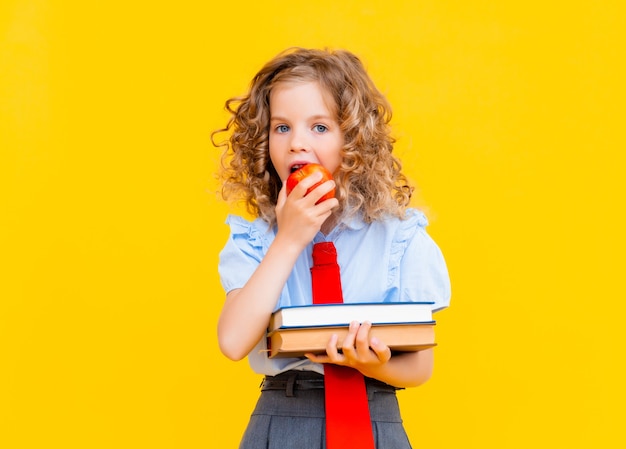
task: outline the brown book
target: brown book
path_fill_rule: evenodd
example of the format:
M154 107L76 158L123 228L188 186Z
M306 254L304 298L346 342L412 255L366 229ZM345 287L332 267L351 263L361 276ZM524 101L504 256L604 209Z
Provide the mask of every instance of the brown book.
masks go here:
M326 346L333 333L338 334L338 348L342 346L343 339L348 332L348 326L323 326L316 327L278 328L267 335L267 342L269 357L300 357L307 353L322 354L326 352ZM435 321L430 322L387 324L374 324L370 332L370 336L375 336L390 347L392 351L405 352L422 350L435 346Z

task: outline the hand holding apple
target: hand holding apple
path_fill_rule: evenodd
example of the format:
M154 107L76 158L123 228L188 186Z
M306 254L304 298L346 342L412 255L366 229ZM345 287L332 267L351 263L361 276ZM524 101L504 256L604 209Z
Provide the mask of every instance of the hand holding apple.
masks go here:
M286 191L288 196L293 189L301 180L318 171L322 173L323 176L321 181L317 183L307 190L305 195L309 193L314 189L325 182L333 179L331 174L325 167L320 164L311 163L303 166L292 173L291 173L286 182ZM316 203L317 204L327 199L335 197L335 189L333 189L320 198Z

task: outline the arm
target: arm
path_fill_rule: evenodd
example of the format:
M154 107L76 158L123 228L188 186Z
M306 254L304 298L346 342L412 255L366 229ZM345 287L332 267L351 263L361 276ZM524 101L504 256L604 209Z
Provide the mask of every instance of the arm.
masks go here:
M315 202L334 187L334 181L327 181L305 196L307 190L321 180L321 173L317 173L306 178L296 186L289 196L286 195L284 183L278 198L276 209L278 231L266 254L250 278L243 287L229 292L218 321L218 339L221 351L230 359L237 360L243 359L263 336L276 303L299 255L310 242L337 205L337 200L333 198L316 205Z
M431 377L434 361L432 348L420 351L397 354L391 357L391 351L387 345L375 338L370 338L369 334L371 323L366 322L361 325L357 322L353 322L343 344L341 354L337 349L337 335L332 337L327 346L327 355L318 355L306 354L310 360L319 363L332 363L345 366L349 366L358 370L365 376L374 378L397 387L414 387L423 384Z

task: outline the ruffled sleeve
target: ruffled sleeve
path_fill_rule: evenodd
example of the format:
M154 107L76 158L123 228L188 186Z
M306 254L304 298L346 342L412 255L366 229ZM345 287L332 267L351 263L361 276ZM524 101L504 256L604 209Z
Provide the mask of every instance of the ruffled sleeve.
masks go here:
M234 289L243 287L258 266L273 237L273 233L269 232L269 227L265 222L258 220L251 222L237 216L229 215L226 222L230 227L230 235L219 256L218 270L222 286L227 293Z
M425 228L428 224L426 216L420 211L410 208L407 212L407 219L403 220L397 231L391 248L390 281L399 287L400 301L433 301L433 311L443 309L449 305L451 292L448 270L441 250L434 241L427 233Z

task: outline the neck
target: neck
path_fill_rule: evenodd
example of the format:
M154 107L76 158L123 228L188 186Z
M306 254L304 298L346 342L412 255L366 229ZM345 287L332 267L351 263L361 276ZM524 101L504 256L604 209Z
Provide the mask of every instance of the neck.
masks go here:
M334 214L331 215L331 216L327 218L325 222L322 225L320 231L325 235L327 235L334 229L338 222L338 217Z

